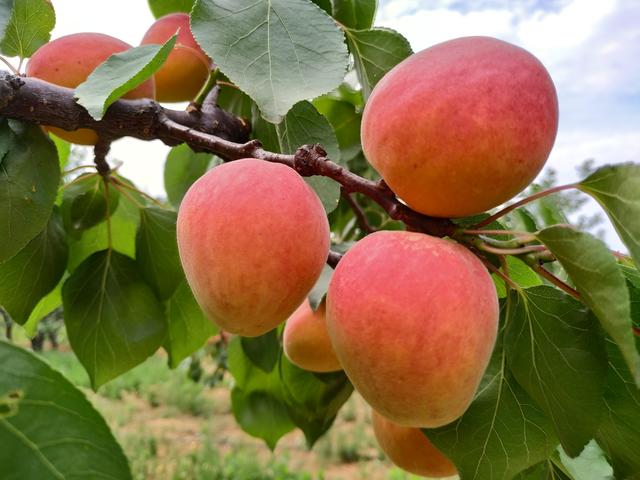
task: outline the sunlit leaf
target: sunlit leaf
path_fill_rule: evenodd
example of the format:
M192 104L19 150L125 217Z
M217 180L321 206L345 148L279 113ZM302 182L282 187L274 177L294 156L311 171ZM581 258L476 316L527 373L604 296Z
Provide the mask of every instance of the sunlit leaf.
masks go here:
M13 10L9 23L4 32L4 38L2 38L2 24L0 19L0 51L8 56L18 56L22 58L30 57L38 48L48 42L56 22L54 7L50 0L13 0ZM7 13L7 1L0 8L0 16Z

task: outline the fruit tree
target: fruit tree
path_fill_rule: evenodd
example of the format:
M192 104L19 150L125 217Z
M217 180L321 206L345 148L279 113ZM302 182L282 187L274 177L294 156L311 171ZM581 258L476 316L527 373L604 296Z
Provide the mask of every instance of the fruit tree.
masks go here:
M52 40L55 0L1 0L0 5L0 54L19 58L18 68L4 58L0 79L0 306L31 335L41 319L62 306L69 343L96 390L164 348L172 369L220 333L227 350L233 412L240 427L273 448L288 431L302 429L310 448L332 425L338 411L355 389L371 408L375 437L392 462L418 475L479 480L560 478L578 480L562 460L578 457L589 442L596 442L619 479L640 479L640 164L607 165L571 184L524 192L541 170L553 147L560 110L552 78L538 58L518 46L486 36L453 39L414 53L400 32L373 26L376 0L149 0L156 20L136 47L103 33L81 32ZM42 360L4 340L0 344L0 477L27 479L70 478L132 478L127 459L104 421L79 390ZM172 146L164 167L166 198L154 198L119 173L108 152L113 141L128 136ZM613 252L599 239L568 224L553 199L569 189L597 200L629 252ZM91 161L69 164L70 144L91 145ZM536 202L555 214L537 215Z

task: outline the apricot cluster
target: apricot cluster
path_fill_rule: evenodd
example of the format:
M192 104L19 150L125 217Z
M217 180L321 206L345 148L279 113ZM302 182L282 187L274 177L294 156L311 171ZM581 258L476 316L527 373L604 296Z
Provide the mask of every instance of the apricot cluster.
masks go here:
M345 254L335 269L325 298L314 311L306 297L318 278L329 249L329 227L321 203L311 188L289 167L248 158L213 168L193 185L184 198L178 215L178 244L185 273L198 302L217 326L232 333L250 336L263 334L286 320L283 336L284 352L293 364L316 373L342 369L372 409L372 423L379 444L393 462L414 474L440 478L457 474L456 466L428 440L422 430L453 423L464 414L473 399L491 357L497 335L499 310L494 283L480 259L456 241L408 231L378 231L364 237ZM528 52L500 40L483 37L469 37L445 42L413 55L390 71L375 87L364 110L361 133L364 153L396 195L417 211L433 216L458 217L484 212L517 194L534 178L546 160L556 135L558 114L554 85L541 63Z
M177 12L158 19L149 29L142 40L142 44L162 44L178 32L176 43L167 60L153 77L127 93L122 97L128 99L149 98L164 102L179 102L193 100L206 81L213 63L193 39L189 24L189 15ZM56 85L73 89L85 81L92 72L112 55L133 48L129 44L111 36L99 33L78 33L55 39L38 49L29 60L26 71L27 76L38 78ZM95 145L98 140L97 134L91 129L81 129L70 132L54 127L46 127L49 131L69 142L82 145Z

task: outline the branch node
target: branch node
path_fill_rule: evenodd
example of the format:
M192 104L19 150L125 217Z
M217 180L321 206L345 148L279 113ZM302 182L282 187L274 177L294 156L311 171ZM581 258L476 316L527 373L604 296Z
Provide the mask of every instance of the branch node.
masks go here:
M321 161L326 161L327 152L322 146L318 144L312 145L304 145L297 149L294 155L294 160L293 165L295 170L302 176L312 176L318 174L318 163Z
M111 140L103 137L100 137L98 141L94 148L94 161L97 170L99 174L105 178L109 176L111 170L106 158L111 146Z

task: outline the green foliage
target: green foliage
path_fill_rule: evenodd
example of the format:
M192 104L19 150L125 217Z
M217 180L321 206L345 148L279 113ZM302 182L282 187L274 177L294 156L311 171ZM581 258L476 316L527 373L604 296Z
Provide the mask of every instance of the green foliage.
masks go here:
M376 0L332 0L332 7L333 17L347 28L357 30L363 30L371 27L375 16L377 3Z
M83 175L77 178L65 188L62 199L61 210L65 228L73 236L78 237L82 231L90 228L107 219L117 208L120 196L118 191L112 185L107 183L100 175L93 173Z
M0 46L5 34L5 31L10 22L12 14L14 0L0 0Z
M80 265L65 282L62 293L65 316L65 323L72 348L89 374L94 389L142 362L162 345L166 334L166 322L161 305L151 289L143 280L134 260L111 250L94 253Z
M542 282L539 276L525 263L517 257L507 256L506 260L507 264L507 268L509 276L514 283L523 288L527 288L542 285ZM507 291L504 280L494 273L492 276L496 287L497 293L499 298L505 298L507 295Z
M204 314L198 305L186 281L182 280L171 297L166 303L166 311L168 322L168 332L164 347L169 355L169 364L171 368L176 368L181 361L203 346L208 339L216 333L218 329L214 325Z
M537 237L549 248L572 279L585 302L596 315L607 333L615 340L636 380L640 387L640 354L635 347L628 292L625 280L613 256L604 243L587 233L577 231L564 226L554 226L538 232Z
M144 278L153 289L159 298L164 299L170 298L178 285L184 278L182 267L180 263L176 238L176 228L177 216L176 212L156 207L140 208L140 222L136 238L136 261Z
M49 219L53 206L60 177L60 172L56 149L53 143L46 137L38 126L25 124L0 118L0 232L0 262L4 262L15 255L32 239L43 230Z
M177 208L180 204L189 187L201 176L206 172L212 162L213 155L204 153L195 153L185 143L172 148L167 157L164 169L164 185L169 201Z
M573 457L579 454L597 430L604 408L602 399L607 369L607 358L603 336L597 327L597 321L583 304L554 288L546 285L511 293L507 303L504 342L509 368L520 385L537 403L553 423L557 435L565 451Z
M399 33L387 28L375 28L371 30L346 30L349 46L354 58L355 68L362 86L364 98L368 98L372 90L381 78L396 65L413 53L409 42Z
M9 22L4 30L4 38L2 34L2 20L0 20L0 52L8 56L17 56L24 58L31 56L38 48L49 41L51 32L56 24L55 11L50 0L13 0L13 8ZM7 14L10 2L4 2L0 9L0 18L8 18Z
M100 120L110 105L125 94L134 89L152 76L164 63L175 44L178 35L174 35L162 45L142 45L111 56L94 70L85 81L76 88L76 94L79 104L86 108L90 115L97 120Z
M10 371L12 375L0 375L0 445L0 478L72 478L81 472L82 478L106 478L131 479L127 460L103 419L87 400L84 395L60 374L32 354L5 342L0 342L0 364L4 370Z
M45 229L27 244L21 251L8 261L0 264L0 304L11 316L13 320L20 324L24 324L42 297L54 289L65 272L68 250L60 215L54 211Z
M180 12L189 13L193 6L195 0L148 0L149 6L155 18L159 18L168 14L176 12Z
M261 119L257 120L254 126L256 136L261 139L265 147L273 151L290 154L295 153L298 147L304 144L321 144L327 152L329 158L335 162L340 163L340 151L336 137L331 125L325 117L321 115L311 103L306 101L298 103L290 110L279 124L274 125ZM327 213L331 212L337 206L340 195L340 186L334 181L326 177L317 176L304 178L312 186L320 198Z
M269 121L278 123L294 104L302 100L324 94L339 84L344 77L347 61L347 52L342 32L327 14L306 0L199 0L192 11L191 26L195 38L224 74L243 91L256 101L264 117Z

